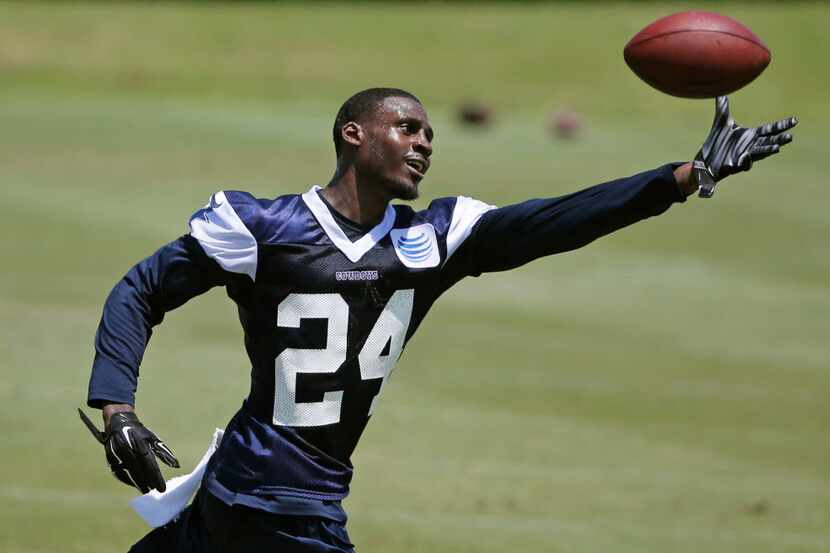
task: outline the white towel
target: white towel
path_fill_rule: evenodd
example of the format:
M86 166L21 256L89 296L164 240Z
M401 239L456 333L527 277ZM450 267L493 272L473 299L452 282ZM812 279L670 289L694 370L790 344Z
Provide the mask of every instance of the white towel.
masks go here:
M214 433L209 447L195 468L189 474L175 477L167 481L167 489L163 493L153 490L130 501L130 506L153 528L161 526L174 519L188 504L200 485L207 464L222 438L223 430L217 428Z

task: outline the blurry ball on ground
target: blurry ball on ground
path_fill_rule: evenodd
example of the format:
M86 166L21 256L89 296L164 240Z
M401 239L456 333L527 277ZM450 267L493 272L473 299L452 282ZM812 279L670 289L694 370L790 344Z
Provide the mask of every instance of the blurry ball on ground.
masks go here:
M550 132L559 138L566 139L574 138L578 134L582 127L582 118L580 114L571 108L564 108L554 112L550 117L549 126Z
M458 116L461 123L469 126L482 127L487 125L491 122L492 116L492 109L484 103L477 101L465 101L458 106Z

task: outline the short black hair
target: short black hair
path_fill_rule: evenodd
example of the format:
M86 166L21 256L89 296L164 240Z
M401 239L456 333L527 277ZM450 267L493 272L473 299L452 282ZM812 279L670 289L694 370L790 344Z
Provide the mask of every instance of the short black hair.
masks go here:
M375 110L386 99L392 97L402 97L411 99L421 104L420 100L410 92L397 88L379 87L366 89L356 93L346 100L337 113L333 128L333 137L336 153L339 158L342 147L342 127L350 121L356 121L366 114Z

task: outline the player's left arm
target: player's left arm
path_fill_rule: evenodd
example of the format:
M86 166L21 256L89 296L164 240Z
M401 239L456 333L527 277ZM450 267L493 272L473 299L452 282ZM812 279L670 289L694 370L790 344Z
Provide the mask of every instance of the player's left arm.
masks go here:
M484 211L468 232L468 236L445 265L448 285L463 276L510 269L540 257L580 248L605 235L647 218L664 213L673 203L682 202L699 188L701 196L709 196L714 183L737 172L749 170L753 163L779 152L781 147L793 140L789 131L798 121L792 117L750 129L739 127L730 116L726 97L717 98L715 121L694 162L670 164L632 176L593 186L561 197L530 200L509 206Z
M605 235L643 219L663 213L674 203L685 201L688 191L680 187L687 182L688 164L674 163L631 176L596 185L564 196L529 200L512 205L484 210L470 230L463 243L452 251L444 267L448 285L464 276L511 269L543 256L577 249ZM460 199L455 211L464 206ZM676 171L684 182L679 182L675 175Z

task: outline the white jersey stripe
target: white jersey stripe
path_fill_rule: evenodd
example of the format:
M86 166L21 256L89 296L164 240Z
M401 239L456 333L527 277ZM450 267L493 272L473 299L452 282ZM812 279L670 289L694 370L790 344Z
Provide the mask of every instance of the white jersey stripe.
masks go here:
M395 223L396 213L392 205L387 206L383 220L370 231L355 242L351 241L336 222L328 208L318 195L319 186L315 186L310 190L302 195L303 200L335 246L353 263L359 260L382 239L389 233Z
M458 248L469 236L474 226L485 212L496 209L496 207L468 197L463 196L459 196L456 201L446 241L447 245L447 261Z
M220 191L211 197L210 203L194 215L189 222L191 233L198 241L207 255L217 261L222 268L230 272L246 274L254 281L256 276L258 256L256 240L241 220L224 193Z

